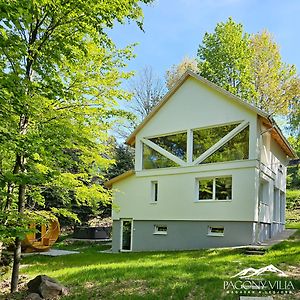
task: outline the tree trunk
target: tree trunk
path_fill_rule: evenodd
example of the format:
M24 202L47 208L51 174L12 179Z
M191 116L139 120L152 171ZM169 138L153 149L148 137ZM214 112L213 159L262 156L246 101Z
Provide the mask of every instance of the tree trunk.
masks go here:
M21 241L22 241L20 237L17 237L15 240L14 259L13 263L13 267L11 281L11 293L17 291L18 287L19 276L19 272L21 257ZM25 191L26 187L23 183L19 185L18 206L18 211L21 215L24 213L25 201ZM22 161L22 158L19 160Z
M15 292L18 290L19 272L21 257L21 240L18 236L15 240L14 259L12 272L11 283L11 293Z
M0 241L0 263L1 261L2 255L3 243L4 242Z

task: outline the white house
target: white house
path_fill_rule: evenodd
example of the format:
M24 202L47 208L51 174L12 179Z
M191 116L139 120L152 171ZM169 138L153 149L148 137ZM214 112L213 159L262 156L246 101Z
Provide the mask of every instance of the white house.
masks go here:
M176 85L127 139L127 143L135 148L135 170L127 172L109 181L107 185L114 189L113 230L112 248L114 252L121 251L174 250L244 245L268 239L284 229L285 213L286 167L290 159L297 156L272 118L262 111L192 72L187 71Z

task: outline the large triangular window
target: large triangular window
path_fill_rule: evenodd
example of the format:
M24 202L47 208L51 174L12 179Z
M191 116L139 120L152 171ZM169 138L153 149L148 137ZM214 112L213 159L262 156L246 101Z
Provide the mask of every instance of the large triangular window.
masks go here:
M247 127L237 134L216 151L200 163L202 164L220 162L249 159L249 126L247 126Z
M149 140L167 151L172 154L183 160L186 160L187 146L187 132L182 132L184 133L179 133L170 135L157 137L153 138L149 138Z
M193 130L193 160L197 159L198 157L210 148L215 144L222 138L235 128L238 124L229 124L231 125L226 125L215 127L205 128Z
M143 145L143 169L150 169L161 168L174 167L178 167L178 165L173 161L169 159L153 149L148 146L144 144Z
M147 169L190 166L209 163L248 159L249 155L249 124L246 120L239 123L238 122L225 125L215 126L207 128L196 129L174 134L145 138L141 139L143 147L143 169Z

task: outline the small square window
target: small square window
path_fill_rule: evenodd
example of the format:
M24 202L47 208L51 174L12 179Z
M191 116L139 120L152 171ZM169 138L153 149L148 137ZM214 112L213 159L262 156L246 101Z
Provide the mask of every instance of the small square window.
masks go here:
M166 235L167 233L167 226L165 225L155 225L154 228L154 234L159 234Z
M158 182L156 181L152 181L151 184L151 200L153 203L157 203L158 199Z
M224 236L224 226L208 226L208 235L211 236Z
M231 200L232 198L232 178L233 177L230 176L226 177L222 177L207 179L202 179L198 180L198 199L196 200Z

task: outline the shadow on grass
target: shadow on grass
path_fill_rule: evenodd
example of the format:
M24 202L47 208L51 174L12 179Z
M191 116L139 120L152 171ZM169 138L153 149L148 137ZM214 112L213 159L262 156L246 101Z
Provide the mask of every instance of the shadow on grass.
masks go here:
M214 249L178 252L154 252L132 253L112 254L98 253L108 246L94 245L89 246L78 244L69 249L83 251L79 254L57 257L48 257L37 255L24 258L22 262L27 266L21 269L23 273L33 277L39 274L44 274L56 278L71 289L71 294L63 299L125 299L179 299L214 299L237 299L237 295L228 295L223 287L224 280L230 280L231 276L246 268L252 267L257 268L272 264L285 271L291 267L299 269L300 255L300 243L297 235L290 239L274 246L261 256L255 255L251 256L243 254L241 249ZM300 289L299 277L290 271L289 275L295 284L296 289Z

